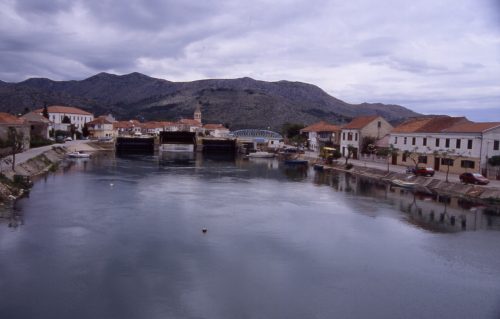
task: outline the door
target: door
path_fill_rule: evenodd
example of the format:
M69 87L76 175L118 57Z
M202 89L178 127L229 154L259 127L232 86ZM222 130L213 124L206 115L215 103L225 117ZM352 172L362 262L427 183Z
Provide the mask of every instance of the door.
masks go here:
M397 160L398 156L397 154L393 154L392 157L392 165L397 165Z
M440 159L441 158L437 157L434 160L434 169L435 171L439 171L440 165Z

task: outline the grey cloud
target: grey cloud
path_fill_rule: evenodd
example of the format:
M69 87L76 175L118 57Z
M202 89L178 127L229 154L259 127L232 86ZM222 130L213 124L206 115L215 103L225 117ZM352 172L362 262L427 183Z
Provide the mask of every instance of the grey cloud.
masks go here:
M375 65L385 65L391 68L399 71L403 71L413 73L424 73L437 71L441 72L448 71L448 69L445 65L436 63L432 63L424 60L416 59L409 57L396 57L392 56L381 62L372 63Z

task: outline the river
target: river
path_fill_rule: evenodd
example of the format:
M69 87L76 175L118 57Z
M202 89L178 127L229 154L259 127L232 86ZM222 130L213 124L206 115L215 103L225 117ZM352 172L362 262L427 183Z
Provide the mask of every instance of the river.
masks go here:
M204 157L200 154L178 154L159 157L140 155L118 157L108 154L65 162L62 170L39 178L29 196L15 203L11 217L0 222L0 318L500 318L500 217L490 214L492 209L473 202L418 193L391 187L378 180L361 178L341 172L319 172L305 166L287 166L275 160L263 159L243 160L226 156Z

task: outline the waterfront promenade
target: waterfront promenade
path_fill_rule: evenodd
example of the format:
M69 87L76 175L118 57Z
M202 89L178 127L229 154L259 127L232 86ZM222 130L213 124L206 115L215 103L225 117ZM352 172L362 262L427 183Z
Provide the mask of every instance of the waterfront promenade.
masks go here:
M372 168L380 169L386 171L387 169L387 164L366 161L360 160L349 159L348 163L351 163L355 166L367 167ZM402 173L406 173L406 166L389 165L389 171L393 172ZM460 182L459 175L450 173L448 176L448 182ZM319 152L314 152L306 151L304 155L310 159L314 159L318 158ZM490 183L485 187L491 187L500 188L500 180L491 180L490 178ZM446 179L446 173L440 172L436 172L433 178L438 179L445 181ZM341 163L345 163L345 157L338 160Z

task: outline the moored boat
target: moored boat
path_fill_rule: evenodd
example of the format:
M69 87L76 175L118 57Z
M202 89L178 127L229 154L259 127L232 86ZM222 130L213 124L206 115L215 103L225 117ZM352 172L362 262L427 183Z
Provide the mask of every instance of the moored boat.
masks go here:
M81 151L76 151L74 152L68 153L68 156L72 158L91 158L91 155L89 154L84 153Z
M252 158L271 158L275 156L275 154L262 151L256 151L258 152L249 153L247 156L247 157Z

